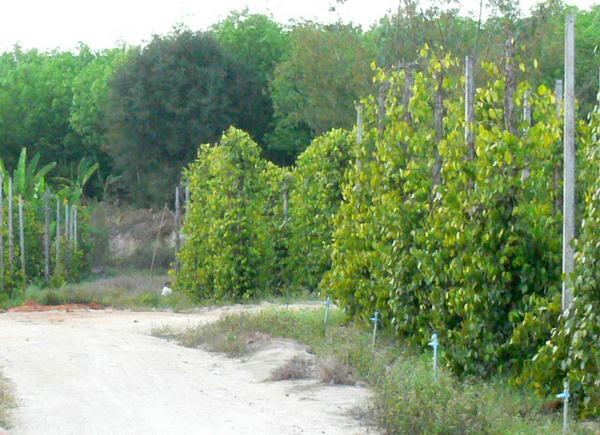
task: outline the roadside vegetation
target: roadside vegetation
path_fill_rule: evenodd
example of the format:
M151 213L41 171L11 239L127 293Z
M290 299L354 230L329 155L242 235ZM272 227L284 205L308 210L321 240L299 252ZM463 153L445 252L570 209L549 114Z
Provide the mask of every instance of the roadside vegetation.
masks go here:
M10 413L12 409L16 405L14 399L11 393L11 387L9 383L0 371L0 429L7 429L11 427Z
M213 352L223 353L230 357L243 357L261 349L273 338L291 339L307 346L314 359L295 357L271 374L271 381L308 378L315 378L326 384L366 384L374 390L373 400L366 409L354 412L386 433L503 434L525 434L560 433L562 429L560 413L553 412L548 405L530 393L509 385L506 379L497 376L486 381L465 378L460 380L444 369L440 370L436 379L432 370L432 357L430 353L422 353L406 342L398 342L384 332L378 339L375 351L371 347L371 331L363 324L349 321L340 309L331 311L326 332L324 328L324 312L318 309L298 310L291 308L287 310L266 310L258 312L227 315L216 322L180 330L164 327L153 330L153 335L175 341L187 347L198 347ZM573 433L593 433L593 429L581 424L572 424Z
M91 276L79 283L69 284L54 288L46 288L33 284L15 295L15 297L0 304L0 309L6 309L32 302L42 305L92 304L98 306L125 309L165 309L170 308L176 310L190 309L194 306L185 295L179 293L165 297L161 296L161 290L169 278L164 275L151 275L147 272L138 271L134 272L120 272L112 276Z
M45 306L52 306L76 304L89 305L95 308L107 308L137 310L171 310L177 312L190 312L203 307L222 306L237 303L235 299L211 300L199 301L182 292L175 292L167 296L160 295L164 286L170 286L170 277L163 273L154 275L150 274L147 270L116 270L109 270L101 275L92 274L82 281L49 288L39 285L31 285L24 290L15 293L14 298L0 300L0 311L7 310L11 308L33 303ZM265 296L260 298L246 299L243 303L252 304L263 302L287 304L297 302L316 301L317 295L299 292L291 294Z

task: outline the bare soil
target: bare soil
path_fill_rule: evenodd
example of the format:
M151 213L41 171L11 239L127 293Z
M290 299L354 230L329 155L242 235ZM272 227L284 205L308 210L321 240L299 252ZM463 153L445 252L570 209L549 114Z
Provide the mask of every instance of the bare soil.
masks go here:
M192 314L84 310L0 313L0 366L14 385L18 405L14 417L14 434L156 434L161 433L196 434L364 434L370 431L350 415L350 411L368 401L369 393L365 388L344 386L325 386L313 380L270 382L266 381L272 371L304 351L300 345L284 340L275 340L266 348L241 361L195 349L190 349L149 335L152 328L162 326L183 327L216 320L224 313L261 308L236 306L202 311Z

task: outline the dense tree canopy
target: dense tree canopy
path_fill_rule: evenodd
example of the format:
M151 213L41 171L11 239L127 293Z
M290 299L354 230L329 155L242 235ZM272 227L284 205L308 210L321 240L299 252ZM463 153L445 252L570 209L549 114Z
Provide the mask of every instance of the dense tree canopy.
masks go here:
M180 176L181 168L195 156L198 143L215 141L231 124L242 128L260 137L262 110L265 103L256 75L223 51L213 37L208 34L182 30L163 37L156 36L149 45L133 54L117 72L112 82L112 93L109 104L108 141L106 149L113 158L116 170L123 176L125 193L138 203L159 203L171 197L171 188Z
M290 35L290 50L282 63L278 65L272 85L273 103L275 108L276 128L269 140L269 149L278 155L278 160L284 163L289 163L294 160L298 152L307 146L310 138L337 127L349 128L355 120L354 103L371 90L371 70L372 54L368 49L361 30L350 25L340 24L325 26L313 23L302 23L294 28Z
M16 47L0 57L0 157L10 166L14 165L22 146L41 153L42 161L58 161L57 175L73 175L82 156L100 164L100 169L88 188L88 194L117 193L119 197L146 205L163 203L182 167L192 159L199 144L214 141L232 124L247 131L261 148L264 157L281 165L291 165L315 137L333 128L350 128L354 121L354 103L362 97L378 91L372 81L371 62L386 68L412 67L425 43L439 58L449 52L461 59L468 54L480 61L496 61L504 56L506 39L514 39L514 63L524 67L515 71L517 81L525 80L553 89L555 81L563 77L564 21L569 9L562 0L545 0L523 16L514 0L493 0L484 15L465 16L455 0L438 0L426 3L415 0L401 0L398 7L367 30L343 23L325 24L310 22L278 23L268 16L244 11L234 12L202 34L181 27L166 35L155 35L149 44L139 47L121 47L96 52L83 45L73 52L25 50ZM600 5L577 11L577 96L582 117L593 108L600 53ZM477 85L481 85L483 70L476 71Z

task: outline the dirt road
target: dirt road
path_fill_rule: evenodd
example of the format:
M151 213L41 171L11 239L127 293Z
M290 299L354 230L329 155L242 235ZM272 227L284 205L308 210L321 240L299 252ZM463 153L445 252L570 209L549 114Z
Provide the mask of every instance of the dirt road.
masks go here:
M269 371L287 360L295 351L293 344L282 342L243 361L230 359L196 349L188 349L151 336L151 328L162 325L183 326L217 319L224 311L239 310L239 308L206 310L196 314L181 314L150 312L91 311L0 314L0 366L14 385L19 406L15 413L14 434L334 434L365 434L368 430L347 414L348 410L363 403L368 396L368 391L357 387L320 386L311 381L297 382L264 382Z

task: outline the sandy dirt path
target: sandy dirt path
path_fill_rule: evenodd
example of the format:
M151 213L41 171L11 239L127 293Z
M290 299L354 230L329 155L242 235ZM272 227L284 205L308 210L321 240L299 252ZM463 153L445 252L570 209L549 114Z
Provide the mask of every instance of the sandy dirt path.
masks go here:
M310 434L363 434L369 432L347 413L350 409L365 402L369 394L364 388L323 386L311 381L297 382L264 382L266 375L296 352L293 343L280 342L242 362L200 350L185 348L150 335L152 327L167 325L184 326L215 320L226 311L245 309L233 308L206 310L196 314L180 314L157 312L90 311L0 314L0 366L14 385L19 406L15 413L13 434Z

